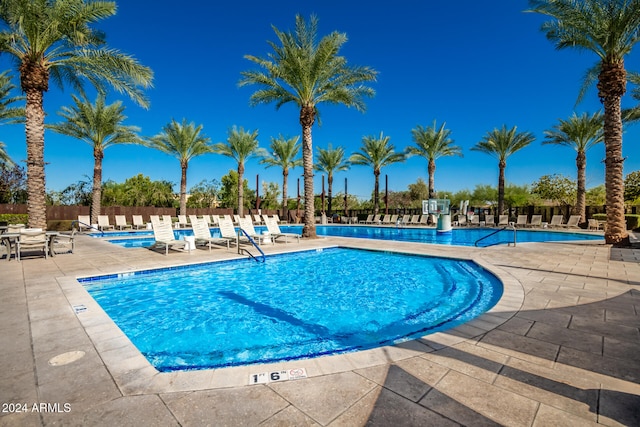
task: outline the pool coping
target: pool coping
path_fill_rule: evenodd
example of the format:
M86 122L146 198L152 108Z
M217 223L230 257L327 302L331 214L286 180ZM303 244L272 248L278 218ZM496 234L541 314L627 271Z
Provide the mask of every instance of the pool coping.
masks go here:
M188 371L160 372L154 367L149 362L78 281L76 277L66 276L56 278L69 304L69 308L75 314L123 395L135 395L250 386L249 380L252 374L305 368L307 377L314 377L338 373L395 362L428 353L469 340L493 330L514 316L522 306L524 299L524 288L518 280L503 269L484 260L481 248L464 247L460 254L425 253L426 255L452 259L471 260L494 275L503 283L503 294L495 306L485 313L474 319L450 330L428 334L421 338L394 345L353 352L292 361ZM374 239L341 238L345 243L320 242L317 248L344 247L358 249L369 249L410 254L416 255L415 247L378 248ZM306 251L290 246L272 254ZM178 264L182 266L203 263L198 262ZM223 260L238 258L237 254L229 256ZM421 244L426 248L440 245Z

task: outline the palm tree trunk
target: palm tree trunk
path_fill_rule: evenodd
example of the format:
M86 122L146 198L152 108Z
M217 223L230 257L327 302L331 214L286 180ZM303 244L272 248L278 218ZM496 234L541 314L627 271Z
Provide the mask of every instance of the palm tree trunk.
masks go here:
M328 175L327 183L328 181L328 214L331 218L332 214L332 190L333 176L330 172Z
M98 217L101 213L102 166L102 163L104 154L102 150L97 147L94 147L94 160L93 185L91 211L91 224L98 224Z
M303 138L302 145L304 176L304 225L302 233L302 237L313 238L317 238L315 225L314 212L313 167L312 126L315 119L315 109L309 105L301 109L300 118L302 129Z
M27 203L28 225L31 228L39 228L46 230L47 223L46 216L46 207L44 159L44 124L43 91L36 89L26 89L25 127L27 146L27 188L28 196Z
M289 173L287 168L283 168L283 198L282 202L283 216L284 219L288 219L288 200L287 196L288 192L288 175Z
M181 162L181 173L180 196L180 215L186 215L186 203L187 181L187 176L188 162Z
M244 214L243 212L244 198L244 188L243 176L245 167L243 163L239 163L238 166L238 215L242 218Z
M374 215L377 215L379 211L379 179L380 171L376 170L374 170Z
M584 151L578 151L576 160L577 172L577 190L576 213L581 216L581 222L586 222L586 155Z
M505 175L506 161L499 161L499 171L498 194L498 215L503 214L504 210L504 204L505 182Z
M428 178L429 182L428 184L429 186L428 191L429 197L430 199L435 198L434 179L435 172L436 168L435 162L433 159L429 159L428 162Z
M606 154L605 161L605 168L606 208L607 220L605 234L605 243L623 246L629 244L629 237L626 229L624 199L624 189L622 147L621 97L625 93L626 73L623 63L615 64L603 63L598 82L599 95L604 107L604 138Z

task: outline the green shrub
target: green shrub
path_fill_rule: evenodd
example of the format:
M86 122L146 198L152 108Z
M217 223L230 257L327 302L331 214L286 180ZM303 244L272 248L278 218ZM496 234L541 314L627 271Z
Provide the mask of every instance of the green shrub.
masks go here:
M0 222L5 221L9 224L27 224L28 220L28 215L26 214L0 214Z

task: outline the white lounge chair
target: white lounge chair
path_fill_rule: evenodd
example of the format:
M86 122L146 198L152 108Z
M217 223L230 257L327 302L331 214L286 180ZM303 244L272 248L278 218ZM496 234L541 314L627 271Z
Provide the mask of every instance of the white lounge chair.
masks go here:
M255 229L252 219L248 216L243 218L239 218L239 227L246 232L249 237L257 241L259 245L262 243L265 236L258 234ZM273 241L272 239L272 243L274 243Z
M161 220L159 215L150 215L150 221L152 225L156 223L159 223Z
M254 214L253 217L253 222L258 225L263 223L261 216L258 214Z
M467 224L467 219L466 215L462 214L458 214L457 217L457 225L460 226L466 226Z
M529 224L530 227L536 227L540 228L542 225L542 215L532 215L531 220Z
M211 225L218 226L220 217L219 215L214 214L209 216L210 218L209 224Z
M163 221L173 227L173 221L171 215L162 215L162 221Z
M494 215L492 214L486 214L485 217L485 225L490 227L494 227L495 226L495 222Z
M559 214L555 214L557 215L553 215L551 220L548 226L552 228L554 227L558 227L563 226L564 220L563 215Z
M509 225L509 216L507 215L499 215L499 220L497 225L500 226L505 226Z
M362 220L358 222L362 224L367 224L372 222L373 218L373 214L369 214L366 219L367 220Z
M81 232L86 229L91 229L91 220L90 215L78 215L78 230Z
M125 215L115 215L116 227L117 229L122 230L129 228L133 228L132 227L131 225L127 223Z
M265 215L263 217L268 230L270 236L274 241L283 236L286 244L289 237L295 237L299 244L300 235L296 233L283 233L274 218L270 218Z
M479 215L472 215L469 221L469 225L475 226L479 226L480 224Z
M170 247L180 247L184 248L187 242L183 240L177 240L175 238L171 224L163 221L158 222L152 222L153 230L155 241L154 246L165 246L165 255L168 255L168 251Z
M598 221L597 219L591 218L588 221L588 230L591 231L597 231L601 228L604 228L604 222Z
M234 243L234 244L238 245L239 241L238 240L238 236L230 216L226 215L219 218L219 227L220 233L223 238L229 239L229 241Z
M110 229L114 229L114 226L110 224L108 215L98 215L98 227L100 231L108 230Z
M186 228L190 225L189 224L187 220L187 216L185 215L178 215L177 229L178 228Z
M210 231L209 227L205 220L196 218L191 220L191 223L195 238L196 244L203 243L207 245L210 252L213 244L226 244L227 249L229 249L231 241L235 241L235 239L222 237L212 237Z
M136 229L145 228L146 228L146 224L143 220L142 215L132 215L132 224Z
M569 228L579 228L579 224L581 217L581 215L571 215L568 220L567 223L562 225L564 227L568 229Z
M516 227L526 227L529 225L528 222L528 215L518 215L517 220L515 224Z

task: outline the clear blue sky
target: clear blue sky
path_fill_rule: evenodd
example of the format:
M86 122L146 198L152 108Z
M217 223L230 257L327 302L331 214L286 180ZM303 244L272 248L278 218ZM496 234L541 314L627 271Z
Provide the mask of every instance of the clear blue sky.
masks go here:
M489 130L504 125L535 133L536 142L507 159L506 182L519 185L530 184L542 175L559 173L575 179L575 152L569 148L541 145L543 131L575 112L593 112L601 108L594 87L579 106L574 106L584 73L597 59L591 52L557 51L539 29L544 17L524 12L528 5L527 0L462 0L446 2L421 1L377 2L325 0L320 3L302 0L185 3L163 0L119 1L117 15L99 24L106 33L109 46L130 54L155 71L154 88L148 92L152 107L146 111L125 100L127 124L140 126L143 135L155 135L173 118L202 124L212 142L226 141L228 129L234 125L259 131L260 147L268 147L271 137L300 135L298 111L292 104L277 111L274 105L249 106L248 101L255 88L237 86L241 71L255 68L243 55L265 56L272 51L266 41L276 41L271 25L283 30L293 29L296 15L318 15L320 37L336 30L346 33L349 39L341 52L352 65L369 65L379 72L375 97L368 100L365 114L340 106L319 105L323 126L313 126L313 148L342 145L349 155L358 150L364 135L388 135L398 151L411 144L411 128L445 122L456 144L463 148L464 157L447 157L436 161L435 190L471 190L478 184L497 185L497 160L485 154L469 151ZM102 177L120 182L138 173L173 182L179 190L180 172L178 160L151 149L123 144L105 150ZM92 174L93 158L91 146L47 131L45 142L47 189L59 190ZM426 159L414 156L402 164L383 168L381 184L384 190L384 174L389 176L389 190L401 191L419 178L427 180ZM213 153L191 160L188 175L189 188L203 179L219 178L237 166L232 160ZM373 188L372 169L354 165L349 171L336 174L336 192L343 189L344 177L348 178L349 192L367 200ZM628 129L624 137L625 174L640 169L640 124ZM1 138L8 146L8 154L19 162L26 158L24 131L20 126L3 126ZM587 152L587 187L593 187L604 183L603 144ZM58 121L57 109L71 103L71 89L59 90L53 83L44 98L48 122ZM253 189L257 173L260 180L281 183L281 169L266 169L253 159L246 164L246 176ZM640 71L640 45L626 61L627 69ZM301 167L290 172L289 193L294 197ZM11 67L5 56L0 59L0 71ZM632 106L636 102L627 94L622 106ZM320 191L321 175L315 175L316 192ZM121 99L113 92L107 101Z

